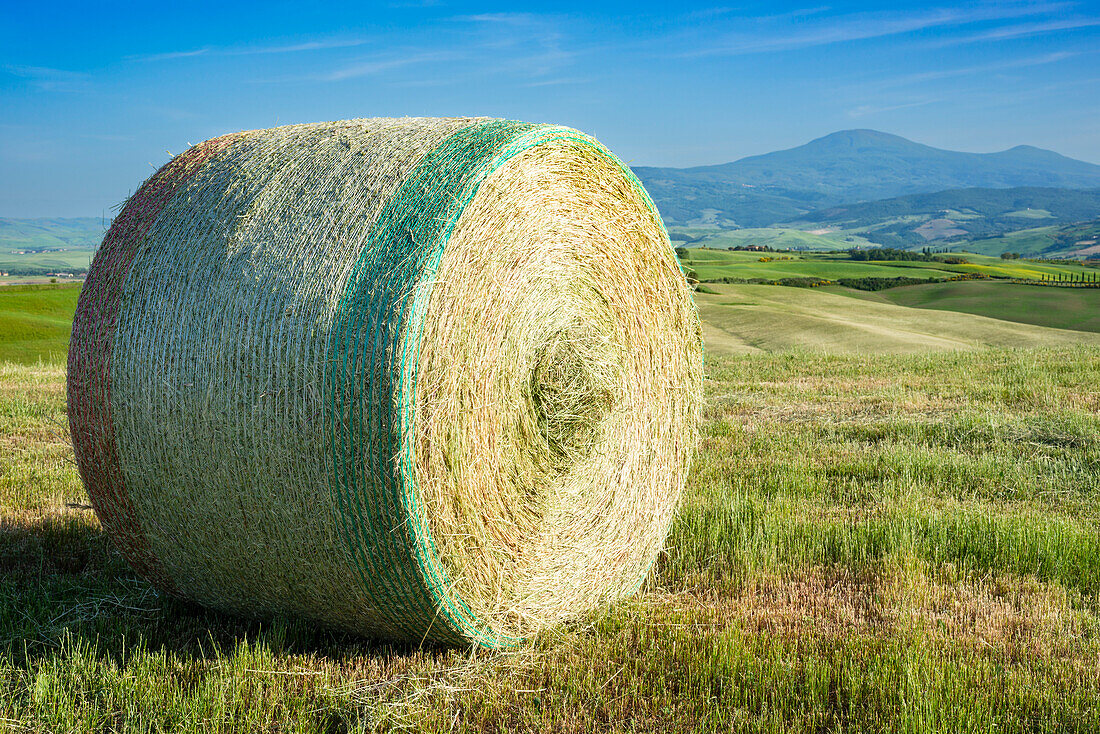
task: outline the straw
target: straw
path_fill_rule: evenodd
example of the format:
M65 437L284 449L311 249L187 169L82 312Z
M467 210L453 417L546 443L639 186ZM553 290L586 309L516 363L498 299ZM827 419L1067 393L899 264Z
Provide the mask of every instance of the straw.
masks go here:
M103 524L138 570L163 589L214 608L251 615L295 614L366 635L491 647L511 646L538 630L634 592L662 546L690 463L701 382L700 329L690 294L654 205L628 168L592 138L569 128L477 118L349 120L248 132L200 145L166 166L127 203L118 220L148 212L141 229L113 226L95 260L78 307L70 366L70 422L81 472Z

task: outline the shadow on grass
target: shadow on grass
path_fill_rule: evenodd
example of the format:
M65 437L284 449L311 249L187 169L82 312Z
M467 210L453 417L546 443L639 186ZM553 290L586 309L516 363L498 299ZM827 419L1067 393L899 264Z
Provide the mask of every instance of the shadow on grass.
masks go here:
M395 643L379 643L302 620L275 617L252 619L223 614L159 592L131 569L87 510L23 520L0 520L0 651L16 666L32 667L42 657L55 654L62 645L89 643L99 657L122 663L136 653L163 650L190 661L218 660L233 656L238 649L262 646L276 656L302 656L335 664L374 659L387 660L418 652L429 657L446 655L447 649Z

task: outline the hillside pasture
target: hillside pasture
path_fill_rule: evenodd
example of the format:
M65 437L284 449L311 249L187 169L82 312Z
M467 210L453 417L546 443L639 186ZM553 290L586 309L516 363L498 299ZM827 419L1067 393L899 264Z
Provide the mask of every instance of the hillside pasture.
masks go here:
M866 300L913 308L932 309L978 315L1002 320L1053 328L1093 332L1100 332L1100 288L1080 289L1058 289L1032 285L987 281L959 281L913 285L871 293L832 286L823 289L828 292L856 297Z
M973 240L965 244L966 249L979 253L996 256L1002 252L1012 252L1024 254L1034 254L1043 253L1047 256L1056 256L1080 251L1082 247L1076 243L1094 241L1100 234L1100 221L1093 221L1065 226L1049 226L1024 229L1006 233L1002 236Z
M49 272L79 272L87 270L90 260L103 237L110 220L98 218L17 219L0 217L0 272L7 272L15 276L44 276Z
M968 252L951 253L967 259L970 263L961 265L943 264L938 266L950 272L963 273L979 273L995 278L1014 278L1040 280L1045 276L1049 278L1063 277L1094 276L1100 277L1100 270L1076 264L1066 264L1046 263L1023 259L1006 260L996 256L986 256Z
M867 300L818 289L795 288L760 285L715 285L709 286L715 294L697 294L696 300L703 323L706 354L729 355L803 348L834 354L853 353L902 353L1006 347L1031 348L1045 346L1100 345L1100 334L1030 325L972 314L907 307L875 299Z
M76 249L59 252L54 251L44 252L29 252L25 254L14 254L10 251L0 252L0 271L21 275L42 276L49 272L86 272L94 253L93 249Z
M705 282L728 278L778 280L784 278L801 277L834 280L841 278L884 277L889 278L903 276L926 278L951 277L954 273L945 272L934 263L909 263L919 267L899 273L892 263L853 261L844 254L809 254L754 252L729 252L699 248L689 250L690 255L685 264L695 271L697 280Z
M684 264L695 271L697 279L703 282L729 278L778 280L782 278L803 277L836 280L842 278L894 278L902 276L927 279L936 278L944 279L963 274L978 274L993 278L1040 280L1044 277L1055 278L1100 277L1100 269L1074 264L1044 263L1021 259L1011 260L965 252L951 253L950 257L959 257L969 261L964 264L954 264L938 261L851 260L846 253L787 253L727 251L704 247L691 247Z
M740 246L762 246L778 250L787 249L799 251L829 251L871 246L871 242L856 234L848 232L812 232L799 229L772 227L766 228L726 229L684 228L672 227L669 231L674 244L680 245L686 242L690 246L722 249Z

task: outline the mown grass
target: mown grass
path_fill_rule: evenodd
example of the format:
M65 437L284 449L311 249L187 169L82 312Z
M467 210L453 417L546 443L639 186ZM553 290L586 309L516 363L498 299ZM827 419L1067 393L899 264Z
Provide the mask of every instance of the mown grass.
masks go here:
M700 452L665 553L640 596L540 636L522 649L502 654L376 644L288 620L238 620L161 597L130 572L104 538L76 476L64 425L63 376L60 367L3 365L0 375L0 728L44 730L392 731L792 731L1094 731L1100 723L1100 347L865 356L789 352L710 360Z

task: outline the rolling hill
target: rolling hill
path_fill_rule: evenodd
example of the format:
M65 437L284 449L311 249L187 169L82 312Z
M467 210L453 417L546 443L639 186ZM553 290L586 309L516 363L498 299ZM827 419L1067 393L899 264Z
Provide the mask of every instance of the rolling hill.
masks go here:
M14 275L41 276L50 272L63 271L79 272L87 269L92 254L100 243L109 222L96 218L51 218L29 219L0 218L0 272L8 272Z
M1100 334L1012 322L970 313L909 307L814 290L758 285L715 285L713 294L697 294L696 300L703 323L704 338L708 354L741 354L763 351L778 351L794 348L833 353L896 353L1010 347L1100 345Z
M638 167L634 169L656 201L667 222L683 225L694 223L726 226L759 227L790 219L815 210L847 203L964 188L1012 188L1017 187L1100 188L1100 166L1027 145L995 153L972 153L943 150L874 130L848 130L831 134L795 148L744 158L728 164L687 168Z
M853 233L881 245L901 248L999 236L1022 229L1064 225L1094 219L1100 215L1100 189L1081 190L1053 188L1022 187L1008 189L974 188L919 194L829 208L809 213L788 224L805 228L819 227ZM1054 245L1068 245L1072 242L1054 237L1043 248L1001 249L989 254L1011 251L1034 254Z
M28 249L39 250L51 248L97 248L109 223L98 217L19 219L0 217L0 251L14 249Z
M983 254L996 255L1005 252L1013 252L1026 256L1040 255L1051 257L1095 258L1100 256L1100 218L1089 221L1060 226L1051 226L1027 228L972 241L966 243L966 250Z
M1100 289L1064 289L991 281L956 281L951 282L922 284L873 292L860 291L833 286L827 287L825 291L873 302L892 304L905 307L973 314L1006 321L1080 332L1100 333Z
M830 280L872 278L893 278L946 279L957 276L971 275L999 279L1093 279L1100 275L1097 268L1077 263L1043 262L1025 259L1008 259L965 252L956 255L966 262L944 262L942 258L923 260L854 260L845 252L817 253L768 253L720 250L709 247L692 247L682 254L681 264L702 283L767 281L771 282L789 278L802 278Z

